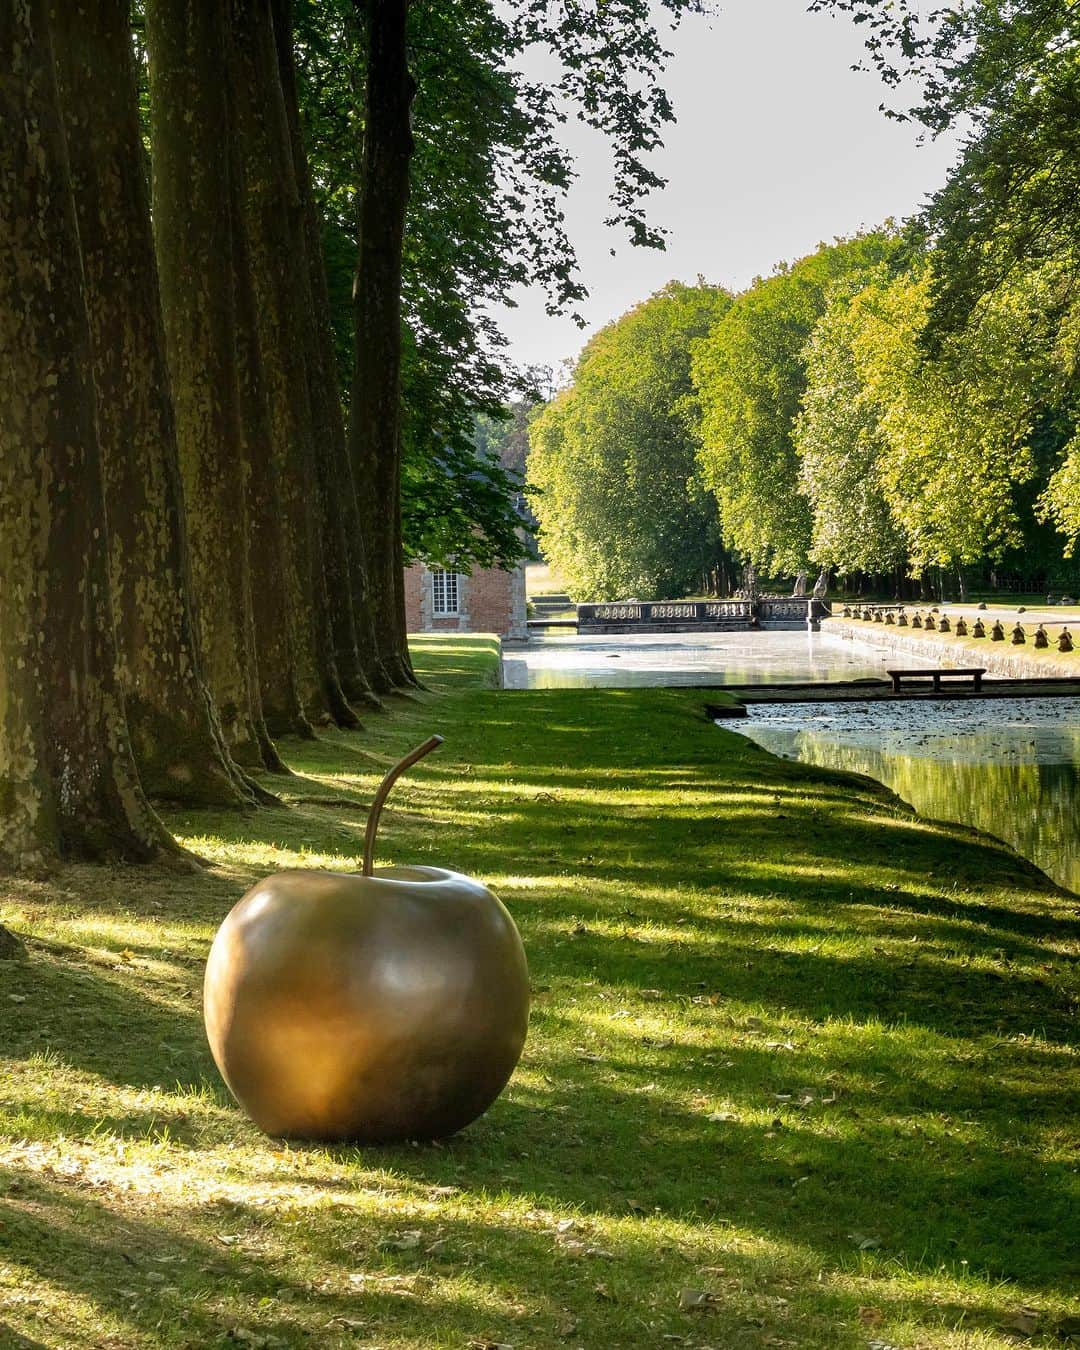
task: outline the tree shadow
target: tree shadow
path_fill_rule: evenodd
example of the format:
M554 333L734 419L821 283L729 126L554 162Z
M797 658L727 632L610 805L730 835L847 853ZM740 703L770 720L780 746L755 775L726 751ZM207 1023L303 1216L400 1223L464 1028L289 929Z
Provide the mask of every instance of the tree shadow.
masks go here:
M571 697L532 694L542 745L519 746L520 724L498 714L498 695L473 697L459 748L401 788L406 810L389 819L382 852L497 877L526 938L538 993L523 1068L490 1114L436 1147L297 1149L312 1165L294 1187L349 1195L367 1177L392 1178L419 1206L388 1210L360 1241L353 1208L278 1213L256 1205L202 1206L204 1219L253 1235L249 1251L193 1236L183 1207L134 1216L57 1179L31 1178L15 1232L21 1262L78 1294L96 1269L109 1287L93 1293L124 1333L149 1339L172 1309L151 1293L128 1299L131 1246L223 1273L222 1293L188 1308L190 1345L212 1345L266 1298L258 1329L292 1343L337 1345L336 1316L419 1341L435 1315L481 1341L496 1326L528 1343L555 1344L562 1307L584 1308L582 1343L644 1344L617 1302L647 1320L649 1337L711 1334L675 1306L678 1279L697 1287L703 1266L724 1264L722 1334L758 1345L831 1326L836 1347L866 1347L854 1295L815 1283L818 1271L969 1273L1069 1297L1069 1171L1054 1140L1069 1127L1072 1008L1059 978L1062 948L1080 933L1061 893L1019 858L965 829L921 823L883 790L732 745L701 718L701 745L665 765L662 746L696 719L683 695L653 699L645 726L605 692L601 725L586 729L597 763L581 768L584 711ZM164 1132L179 1152L243 1143L255 1151L248 1180L269 1185L276 1165L219 1084L203 1036L197 993L210 932L255 875L242 865L188 881L180 902L153 870L116 869L116 885L83 895L75 870L66 882L87 926L120 910L143 925L123 936L126 961L35 948L23 976L32 1004L0 1006L0 1021L14 1062L48 1050L101 1085L92 1105L26 1099L27 1138L83 1137L96 1128L124 1139ZM223 841L310 849L346 859L360 852L358 820L319 806L212 820ZM415 739L413 723L389 729L343 781L318 776L343 762L336 740L300 765L318 792L356 794L355 777L382 776L373 756ZM524 1219L526 1203L613 1224L612 1259L564 1251L549 1217ZM995 1322L1002 1308L943 1303L930 1280L904 1294L907 1317ZM506 1200L507 1217L485 1225L423 1195L447 1187ZM644 1222L655 1215L687 1232L685 1257L670 1256ZM785 1260L799 1295L787 1312L764 1300ZM107 1092L177 1083L158 1109ZM347 1286L355 1271L428 1280L408 1292L375 1282ZM405 1227L424 1234L415 1253L384 1248L386 1234ZM684 1020L679 1038L667 1041L651 1020L672 1009ZM672 1282L658 1308L642 1301L660 1273ZM471 1303L454 1282L462 1269L486 1292ZM299 1267L322 1268L322 1288L292 1272L290 1243ZM769 1253L727 1239L731 1228L760 1237ZM427 1248L446 1239L462 1258L445 1261ZM697 795L716 799L716 817L701 815ZM210 1104L191 1119L185 1092ZM663 791L661 827L647 794Z

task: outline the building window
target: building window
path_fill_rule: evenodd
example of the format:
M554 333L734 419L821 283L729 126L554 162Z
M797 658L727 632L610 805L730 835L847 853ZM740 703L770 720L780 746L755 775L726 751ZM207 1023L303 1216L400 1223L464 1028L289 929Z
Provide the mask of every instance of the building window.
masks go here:
M459 613L459 573L432 568L433 613L435 617L454 616Z

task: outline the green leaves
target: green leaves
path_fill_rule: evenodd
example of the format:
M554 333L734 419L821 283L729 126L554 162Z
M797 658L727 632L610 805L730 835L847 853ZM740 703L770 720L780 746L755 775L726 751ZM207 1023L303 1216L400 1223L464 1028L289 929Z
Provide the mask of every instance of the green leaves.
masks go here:
M721 558L714 506L699 482L695 457L697 408L690 376L690 349L731 302L721 288L672 284L596 335L581 355L571 384L530 425L529 498L539 520L541 548L562 572L575 596L588 599L665 598L696 591Z
M693 377L702 409L700 462L703 481L717 498L724 541L760 569L793 573L805 568L812 545L813 523L811 504L800 483L800 463L792 435L806 386L805 349L811 333L826 307L831 289L876 267L896 250L896 240L891 233L879 232L820 247L817 252L756 282L738 297L707 338L694 349Z

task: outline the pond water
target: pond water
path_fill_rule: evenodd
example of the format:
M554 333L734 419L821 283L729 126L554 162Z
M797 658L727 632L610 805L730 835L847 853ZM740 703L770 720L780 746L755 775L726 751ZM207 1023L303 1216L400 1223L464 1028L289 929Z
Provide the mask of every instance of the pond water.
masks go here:
M912 656L833 635L802 630L717 633L633 634L531 638L522 648L506 648L503 660L504 687L511 689L574 687L613 687L773 683L884 677L885 668L915 668L927 666L926 656Z
M924 816L971 824L1005 841L1062 885L1080 894L1080 697L926 702L779 704L751 706L745 720L722 722L723 728L744 734L769 751L818 765L864 773L885 784Z

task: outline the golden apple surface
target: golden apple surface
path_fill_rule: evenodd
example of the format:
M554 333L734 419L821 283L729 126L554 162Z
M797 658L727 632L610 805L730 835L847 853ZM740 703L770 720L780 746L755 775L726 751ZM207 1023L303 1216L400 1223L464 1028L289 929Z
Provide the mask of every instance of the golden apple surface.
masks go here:
M232 1093L257 1125L270 1135L323 1140L384 1141L441 1137L461 1129L488 1108L509 1080L526 1039L530 985L524 950L512 918L495 895L478 881L442 868L405 866L380 869L369 875L297 870L281 872L253 886L229 913L213 941L203 986L206 1032L216 1062Z

